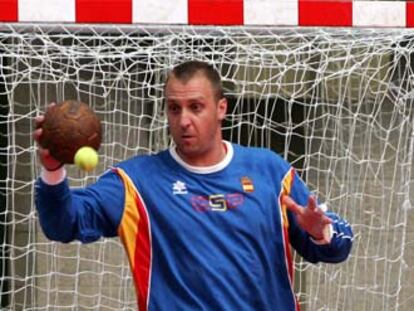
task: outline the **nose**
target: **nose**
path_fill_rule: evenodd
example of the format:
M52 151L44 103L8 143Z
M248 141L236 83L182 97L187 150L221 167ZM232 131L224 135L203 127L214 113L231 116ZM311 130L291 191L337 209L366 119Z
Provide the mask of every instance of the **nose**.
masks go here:
M188 128L191 123L191 118L189 114L189 113L184 110L183 110L180 117L180 121L179 123L182 129Z

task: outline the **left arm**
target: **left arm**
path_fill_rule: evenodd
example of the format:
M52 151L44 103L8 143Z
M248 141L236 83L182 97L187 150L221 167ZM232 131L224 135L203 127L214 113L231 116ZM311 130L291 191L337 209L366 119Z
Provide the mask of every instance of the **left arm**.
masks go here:
M352 247L353 234L350 225L344 220L334 213L330 212L326 212L318 205L317 201L310 193L307 187L295 172L290 192L281 195L281 204L287 209L287 213L289 224L289 236L291 244L298 252L303 257L308 261L313 263L322 262L336 263L344 261L348 256Z
M323 212L321 208L317 205L315 198L310 197L307 207L300 206L291 198L283 195L282 200L288 210L289 225L289 233L291 244L298 252L303 257L310 262L315 263L320 262L337 263L346 260L351 250L353 235L352 230L349 224L334 213L330 212Z

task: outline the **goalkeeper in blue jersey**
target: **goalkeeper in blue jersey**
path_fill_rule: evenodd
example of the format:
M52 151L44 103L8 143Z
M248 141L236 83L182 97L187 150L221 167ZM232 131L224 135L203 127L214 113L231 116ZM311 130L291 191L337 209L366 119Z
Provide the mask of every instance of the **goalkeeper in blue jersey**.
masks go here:
M46 236L50 239L65 242L76 240L87 243L103 237L120 237L128 256L135 284L139 310L295 310L299 308L293 289L293 267L290 245L310 263L322 262L337 263L346 259L350 252L353 236L349 224L343 219L319 205L306 186L288 163L276 154L266 149L245 147L222 140L221 124L226 115L227 101L223 95L220 76L212 66L204 62L190 61L176 66L168 76L165 86L166 106L170 132L175 144L171 148L153 155L135 157L122 162L102 175L97 182L83 189L70 190L65 169L43 149L38 147L43 167L36 189L36 203L41 225ZM37 129L33 134L38 142L43 131ZM44 118L38 117L37 124L41 124Z

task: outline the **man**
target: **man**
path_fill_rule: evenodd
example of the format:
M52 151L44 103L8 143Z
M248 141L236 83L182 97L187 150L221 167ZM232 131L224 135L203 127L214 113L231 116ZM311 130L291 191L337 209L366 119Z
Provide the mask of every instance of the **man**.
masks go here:
M170 131L176 146L155 155L135 157L120 163L117 167L106 173L94 184L85 189L69 190L64 168L43 149L38 150L44 167L36 192L36 203L43 230L50 239L66 242L76 239L85 242L91 242L103 237L120 236L128 255L136 287L139 310L293 310L298 309L292 286L292 260L289 243L309 262L339 262L346 259L351 249L352 235L350 226L335 214L322 211L305 185L288 163L269 150L243 147L222 140L221 123L226 114L227 102L223 94L220 77L213 67L203 62L192 61L176 66L169 75L165 87L166 106ZM42 134L39 128L34 134L37 141ZM36 123L41 124L44 118L39 118Z

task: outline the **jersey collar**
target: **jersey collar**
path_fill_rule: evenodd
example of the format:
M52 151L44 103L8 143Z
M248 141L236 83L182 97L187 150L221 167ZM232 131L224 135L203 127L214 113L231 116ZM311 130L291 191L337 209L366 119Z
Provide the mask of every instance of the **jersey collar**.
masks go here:
M227 151L226 155L223 160L216 164L209 166L195 166L187 164L178 154L176 151L176 147L175 145L169 148L170 154L175 161L187 170L194 173L201 174L208 174L217 172L222 170L229 165L233 157L234 152L233 147L231 143L223 140Z

